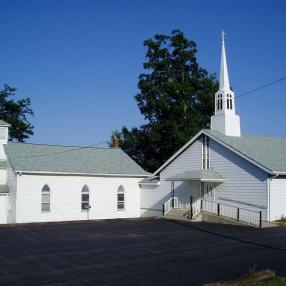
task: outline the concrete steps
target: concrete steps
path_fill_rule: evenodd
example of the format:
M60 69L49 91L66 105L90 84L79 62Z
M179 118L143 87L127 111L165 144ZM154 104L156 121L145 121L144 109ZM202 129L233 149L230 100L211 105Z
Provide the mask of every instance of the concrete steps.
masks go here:
M190 209L188 208L177 208L169 211L164 217L165 219L180 220L186 220L190 221L190 219L188 217L188 213Z

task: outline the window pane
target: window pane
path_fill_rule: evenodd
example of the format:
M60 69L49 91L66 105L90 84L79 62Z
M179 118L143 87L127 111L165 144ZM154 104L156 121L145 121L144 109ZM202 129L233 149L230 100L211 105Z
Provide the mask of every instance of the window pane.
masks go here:
M42 203L42 211L50 211L50 204L48 203Z
M82 194L82 201L88 202L89 200L89 194Z
M124 194L118 194L117 197L118 197L118 201L124 201Z
M50 201L50 194L48 193L49 194L42 193L42 203L49 203Z
M124 209L124 202L118 202L117 204L117 208L120 209Z
M86 210L89 209L89 203L86 202L82 202L81 206L82 210Z

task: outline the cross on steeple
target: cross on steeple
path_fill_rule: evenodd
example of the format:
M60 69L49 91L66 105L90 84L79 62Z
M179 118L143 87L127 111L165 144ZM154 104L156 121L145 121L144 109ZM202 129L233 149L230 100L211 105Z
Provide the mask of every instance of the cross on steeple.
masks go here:
M223 30L221 34L222 38L222 42L224 45L224 37L226 34Z

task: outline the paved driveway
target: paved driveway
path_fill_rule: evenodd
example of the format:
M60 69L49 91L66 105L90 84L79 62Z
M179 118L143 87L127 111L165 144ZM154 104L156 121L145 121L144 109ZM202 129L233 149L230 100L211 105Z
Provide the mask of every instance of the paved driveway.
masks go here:
M255 264L257 269L274 269L281 275L286 275L286 228L272 228L259 230L253 228L203 223L177 223L161 220L144 221L117 221L90 223L17 227L0 229L0 285L129 285L201 285L207 282L234 277L248 272Z

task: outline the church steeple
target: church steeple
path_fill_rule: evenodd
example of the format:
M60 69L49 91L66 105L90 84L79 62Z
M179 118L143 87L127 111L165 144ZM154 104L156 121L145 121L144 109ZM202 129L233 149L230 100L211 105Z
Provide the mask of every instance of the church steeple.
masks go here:
M219 89L215 95L215 115L211 117L211 129L219 131L226 135L233 136L240 136L240 118L235 113L235 108L234 93L230 88L228 72L226 56L225 48L225 44L224 37L226 33L222 32L222 46L221 57L220 78Z

